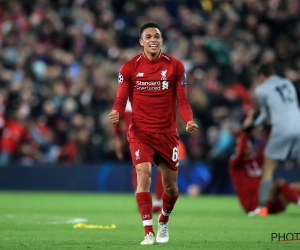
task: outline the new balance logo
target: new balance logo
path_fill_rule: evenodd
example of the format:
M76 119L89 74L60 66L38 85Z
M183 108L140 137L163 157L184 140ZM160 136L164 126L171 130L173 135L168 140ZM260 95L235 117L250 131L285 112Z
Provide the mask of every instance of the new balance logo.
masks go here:
M169 85L168 81L163 81L162 84L162 90L168 89Z
M137 77L143 77L144 75L144 73L137 73Z

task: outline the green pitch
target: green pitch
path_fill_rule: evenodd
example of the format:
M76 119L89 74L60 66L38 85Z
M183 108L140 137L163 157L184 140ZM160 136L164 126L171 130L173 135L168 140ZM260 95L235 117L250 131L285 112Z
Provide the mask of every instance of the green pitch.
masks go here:
M275 239L271 242L271 233L295 233L300 232L299 222L300 214L300 208L290 204L287 211L281 214L262 218L258 217L249 218L241 211L236 197L204 197L192 198L181 195L171 216L169 225L170 235L169 243L150 246L139 246L143 238L143 232L142 223L135 202L134 195L77 193L54 193L0 192L0 249L7 250L25 249L23 250L74 249L126 249L126 250L147 248L156 249L199 249L204 250L209 249L216 250L249 249L253 250L282 249L300 249L300 241L280 242ZM95 225L95 229L80 228L74 229L73 226L79 223L83 223L88 226ZM157 230L157 215L154 215L155 231Z

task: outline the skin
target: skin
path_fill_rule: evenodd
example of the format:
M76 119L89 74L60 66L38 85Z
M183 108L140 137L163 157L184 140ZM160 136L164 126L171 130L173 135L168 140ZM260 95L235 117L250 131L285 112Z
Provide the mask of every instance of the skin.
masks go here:
M163 39L160 30L156 28L148 28L143 31L143 32L140 39L139 40L140 45L143 47L144 51L145 54L148 59L152 61L156 59L158 57L161 47L162 43L163 45Z
M263 171L262 176L262 180L272 179L274 171L276 168L279 162L266 156L264 158ZM274 75L266 77L265 75L261 74L259 76L258 74L258 78L259 84L260 84L265 81L269 78L273 76Z
M152 27L145 29L142 34L139 42L142 47L147 58L152 61L156 59L160 53L161 45L163 44L163 40L162 35L159 29ZM172 170L168 168L165 162L159 162L159 168L162 174L162 180L165 193L169 196L172 197L176 196L178 192L178 188L177 183L178 172ZM142 192L150 192L152 169L152 164L149 162L143 162L135 166L137 174L137 193ZM197 124L193 120L186 123L186 131L190 133L195 132L198 128ZM119 114L117 110L113 110L109 115L110 120L113 125L119 122Z

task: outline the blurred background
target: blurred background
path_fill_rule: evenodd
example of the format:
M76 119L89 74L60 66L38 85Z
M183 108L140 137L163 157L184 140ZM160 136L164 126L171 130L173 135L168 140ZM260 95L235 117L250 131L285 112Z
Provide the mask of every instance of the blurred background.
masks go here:
M198 132L191 135L186 133L184 124L178 119L182 151L179 186L181 192L193 195L206 194L234 194L228 171L228 159L234 152L235 142L246 112L255 106L253 90L256 84L254 72L256 65L263 62L273 65L279 75L289 78L300 93L300 0L294 0L173 0L41 0L5 1L1 0L0 8L0 189L65 190L111 192L132 192L131 181L131 162L128 157L123 161L118 161L115 154L114 131L108 118L116 93L118 72L123 63L143 51L139 43L139 26L148 21L155 21L161 26L165 40L162 51L179 59L184 63L187 73L189 96L195 120L200 126ZM299 167L287 163L277 171L288 180L300 180ZM254 141L258 148L265 139L258 131L254 136Z

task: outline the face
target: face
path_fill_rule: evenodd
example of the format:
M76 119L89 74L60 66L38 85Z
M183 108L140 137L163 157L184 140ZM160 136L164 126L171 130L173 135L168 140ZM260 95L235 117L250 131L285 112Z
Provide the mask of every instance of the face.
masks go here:
M144 48L145 53L148 53L155 54L159 52L162 44L163 43L163 39L160 31L156 28L148 28L143 31L140 41L139 39L139 41L141 46L145 47Z

